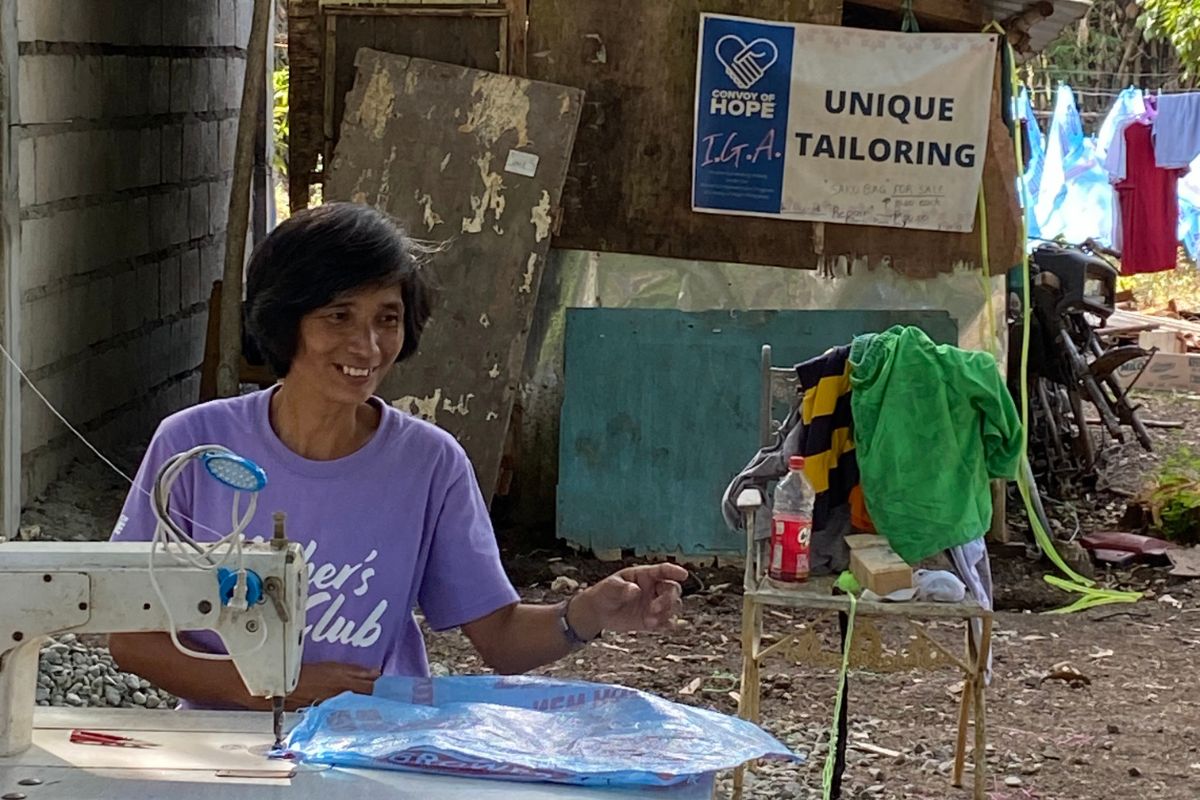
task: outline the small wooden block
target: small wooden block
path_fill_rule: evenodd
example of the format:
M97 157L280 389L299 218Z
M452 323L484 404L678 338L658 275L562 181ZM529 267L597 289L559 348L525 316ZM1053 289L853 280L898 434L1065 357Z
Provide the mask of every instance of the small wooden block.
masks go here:
M852 534L846 536L845 540L848 546L851 551L868 548L888 546L887 540L882 536L874 534Z
M1186 345L1176 331L1170 330L1160 330L1158 331L1144 331L1139 334L1138 341L1139 346L1148 349L1156 346L1160 352L1172 354L1187 353Z
M850 569L861 586L883 596L900 589L913 588L913 569L888 547L870 547L851 550Z

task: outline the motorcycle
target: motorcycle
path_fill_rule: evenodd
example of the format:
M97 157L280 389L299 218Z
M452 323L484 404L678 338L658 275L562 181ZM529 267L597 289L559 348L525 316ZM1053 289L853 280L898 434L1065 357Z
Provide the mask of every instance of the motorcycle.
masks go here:
M1093 248L1044 243L1032 251L1030 267L1030 336L1028 362L1029 430L1029 457L1037 484L1052 496L1066 498L1095 488L1101 455L1083 412L1085 400L1095 408L1101 422L1102 434L1124 443L1127 428L1147 451L1151 450L1151 437L1127 393L1113 373L1130 360L1151 358L1154 352L1135 345L1104 346L1096 332L1114 311L1118 271ZM1009 389L1019 404L1023 297L1018 289L1009 294Z

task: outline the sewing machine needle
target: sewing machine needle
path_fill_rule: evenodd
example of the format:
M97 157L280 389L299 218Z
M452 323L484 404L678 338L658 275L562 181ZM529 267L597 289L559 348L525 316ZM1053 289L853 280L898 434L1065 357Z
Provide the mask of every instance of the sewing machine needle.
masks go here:
M283 729L284 707L284 697L277 696L272 699L273 723L273 729L275 740L274 749L279 750L283 749Z

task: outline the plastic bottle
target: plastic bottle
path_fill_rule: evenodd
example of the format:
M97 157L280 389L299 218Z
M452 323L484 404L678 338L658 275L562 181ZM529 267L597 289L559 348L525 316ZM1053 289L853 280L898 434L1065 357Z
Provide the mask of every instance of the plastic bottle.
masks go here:
M792 456L789 460L789 472L775 489L768 575L772 580L788 583L799 583L809 579L811 530L815 493L804 474L804 457Z

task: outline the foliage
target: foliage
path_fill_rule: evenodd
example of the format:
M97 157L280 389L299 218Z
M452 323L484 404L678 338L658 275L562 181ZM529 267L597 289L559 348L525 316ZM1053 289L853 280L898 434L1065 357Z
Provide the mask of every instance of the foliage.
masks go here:
M1143 30L1147 39L1163 39L1170 42L1177 53L1185 70L1192 76L1200 70L1200 0L1141 0L1142 13L1139 19L1139 25Z
M289 70L286 63L273 71L273 123L274 151L273 168L278 177L286 186L288 171L289 101Z
M1161 530L1166 539L1182 544L1200 544L1200 455L1187 446L1166 459L1155 477L1153 487L1150 493L1150 507L1155 527Z

